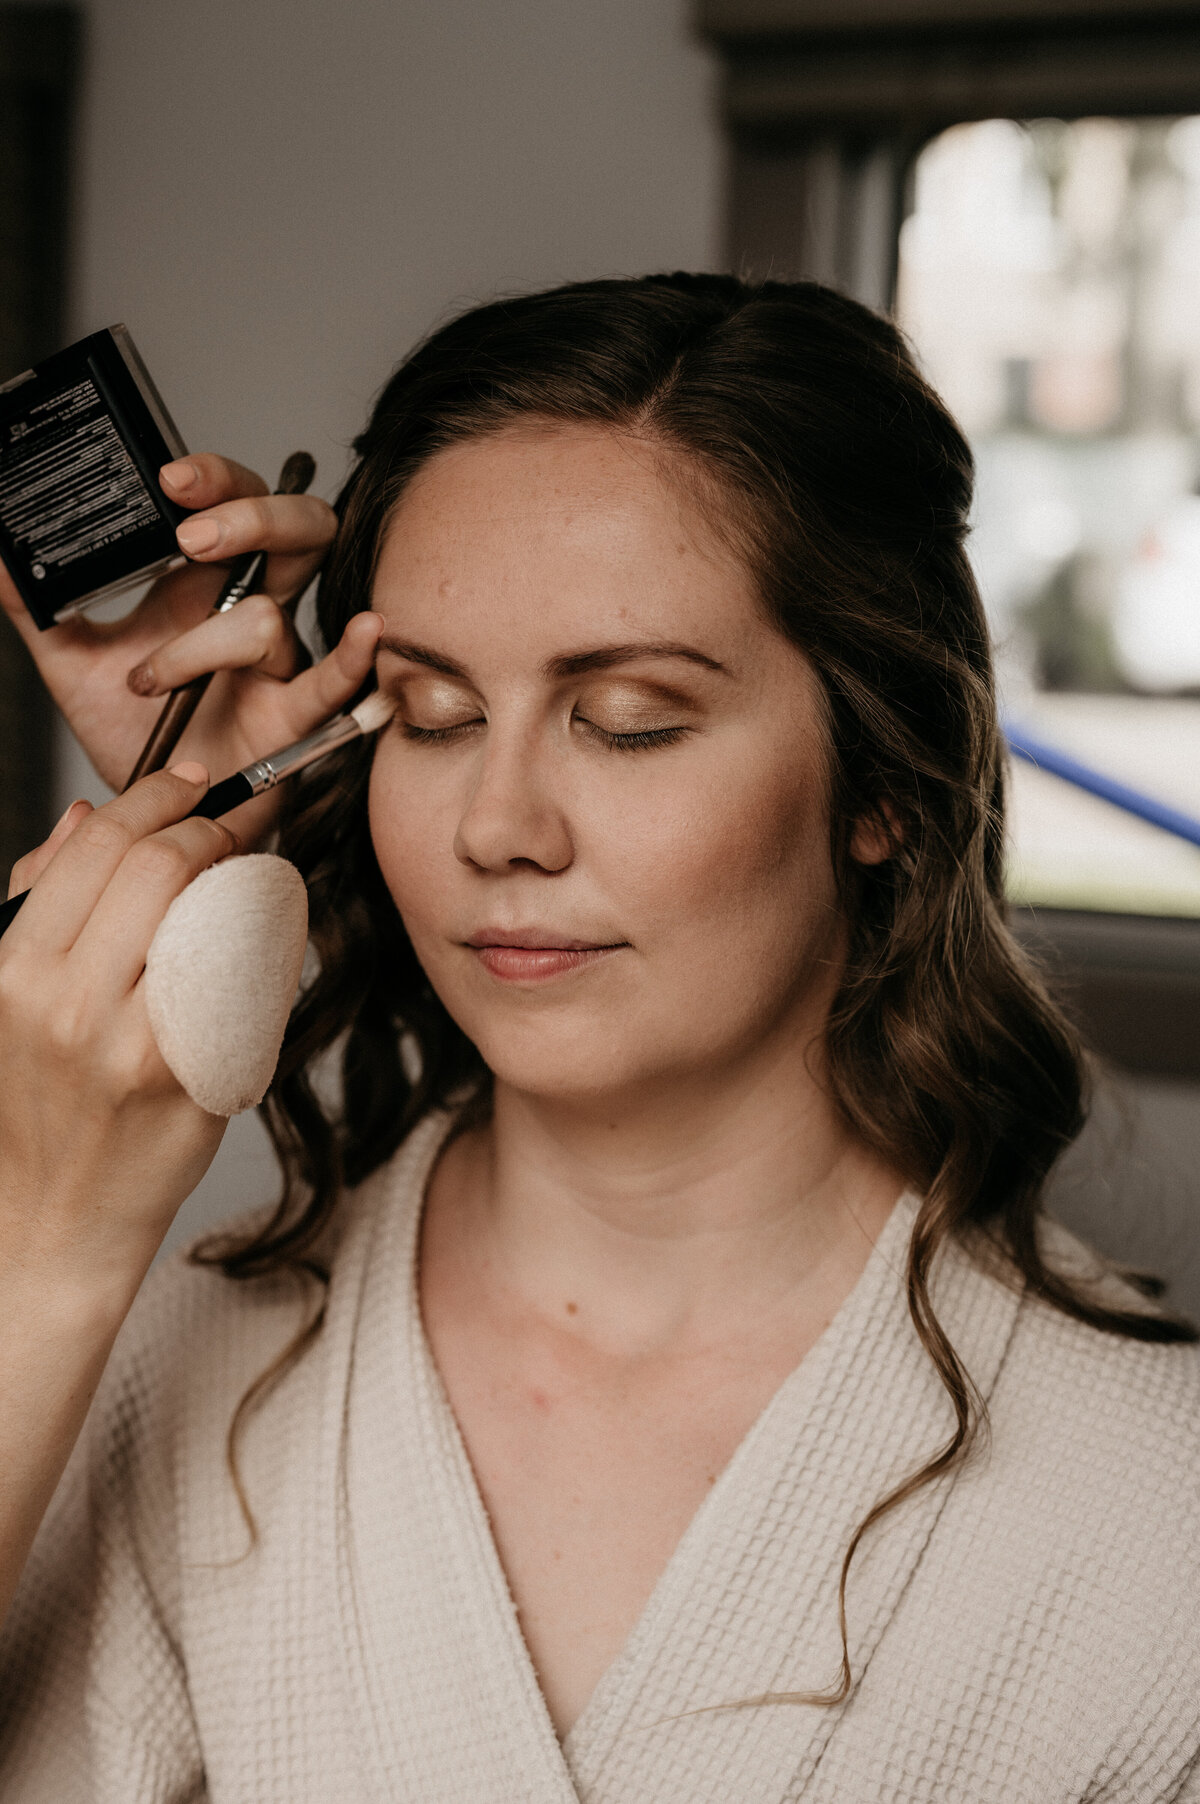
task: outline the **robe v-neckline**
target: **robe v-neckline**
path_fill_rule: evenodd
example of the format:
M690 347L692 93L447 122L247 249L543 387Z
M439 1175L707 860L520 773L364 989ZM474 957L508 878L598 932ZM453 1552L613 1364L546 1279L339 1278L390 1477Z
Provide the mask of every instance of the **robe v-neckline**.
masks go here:
M330 1374L328 1413L338 1485L331 1502L345 1620L357 1626L346 1648L379 1798L459 1796L458 1785L517 1804L625 1804L634 1797L728 1804L744 1768L758 1804L800 1796L844 1708L788 1703L726 1708L761 1695L824 1689L838 1673L837 1575L850 1534L874 1501L938 1450L953 1423L949 1400L908 1319L902 1275L916 1199L907 1193L897 1202L856 1283L822 1336L781 1384L743 1438L672 1553L629 1636L560 1746L539 1685L472 1467L424 1333L416 1263L424 1189L444 1134L445 1121L425 1123L382 1179L387 1192L354 1245L342 1249L330 1310L356 1318L338 1338L347 1355ZM868 1540L854 1562L847 1597L852 1667L859 1677L916 1566L949 1491L945 1480L908 1499ZM987 1396L1011 1334L1019 1299L952 1248L943 1262L935 1294L943 1321L975 1384ZM867 1400L881 1383L897 1398L883 1421ZM394 1436L358 1429L367 1422L394 1422Z

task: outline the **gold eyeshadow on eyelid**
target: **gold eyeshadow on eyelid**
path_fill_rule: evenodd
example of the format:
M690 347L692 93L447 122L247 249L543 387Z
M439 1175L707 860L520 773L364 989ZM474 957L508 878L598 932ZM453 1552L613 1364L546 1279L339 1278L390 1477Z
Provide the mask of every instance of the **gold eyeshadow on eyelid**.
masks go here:
M611 736L618 737L675 730L679 730L683 724L678 718L664 717L661 713L656 716L616 716L600 711L586 715L577 714L577 718L585 724Z
M460 703L465 696L473 696L473 692L468 684L438 673L422 672L407 679L406 687L416 687L423 696L432 698L436 701L449 697Z
M580 692L586 694L625 695L642 699L648 695L692 706L697 705L697 699L691 690L684 685L650 677L635 677L623 672L601 673L584 678L579 684Z
M692 721L699 710L698 700L681 687L653 680L601 674L579 684L578 679L567 686L574 694L572 716L614 737L675 730ZM441 732L477 723L483 718L479 698L470 685L419 666L391 675L385 687L398 698L402 721L416 732Z
M693 720L698 711L695 699L678 689L657 683L635 683L627 681L583 686L573 712L611 734L625 734L657 731L680 726Z
M467 718L476 718L479 712L478 698L465 685L429 672L414 671L391 679L387 686L390 693L396 696L403 714L417 713L434 717L422 723L431 726L458 724Z
M660 716L654 717L594 718L576 713L572 718L587 729L596 730L610 737L623 737L683 730L683 723L676 719L665 719ZM421 710L422 718L416 720L406 711L399 711L396 718L401 728L417 734L450 732L486 723L478 716L436 719L427 710Z

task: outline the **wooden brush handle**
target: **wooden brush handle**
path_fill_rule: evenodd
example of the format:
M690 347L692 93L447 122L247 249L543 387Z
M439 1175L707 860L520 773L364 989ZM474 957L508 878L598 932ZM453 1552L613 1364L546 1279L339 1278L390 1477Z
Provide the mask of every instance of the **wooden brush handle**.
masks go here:
M124 786L126 790L143 777L165 767L211 681L212 673L205 673L171 693Z

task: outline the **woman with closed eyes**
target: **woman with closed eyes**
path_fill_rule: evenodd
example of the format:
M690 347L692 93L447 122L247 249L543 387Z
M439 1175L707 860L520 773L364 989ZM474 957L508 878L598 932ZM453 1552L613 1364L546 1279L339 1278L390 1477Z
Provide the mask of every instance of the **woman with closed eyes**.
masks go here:
M27 636L57 701L104 774L119 781L168 689L218 669L176 764L93 813L79 803L12 880L34 891L0 951L0 1582L0 1797L121 1804L520 1799L535 1804L838 1804L1200 1799L1199 1385L1192 1333L1044 1216L1045 1176L1084 1121L1081 1051L1004 924L1002 767L985 622L965 554L970 452L890 324L820 287L684 275L574 286L476 309L433 334L391 377L361 438L335 513L207 455L166 467L163 486L194 511L179 536L192 558L117 629L77 624ZM284 1172L280 1198L145 1278L157 1245L221 1138L154 1052L139 986L147 944L169 902L201 868L275 834L308 883L313 955L265 1111ZM360 691L370 673L397 705L392 723L223 827L183 818L205 782L310 727ZM204 620L222 561L252 546L271 550L266 596ZM283 606L318 568L323 659L308 669Z

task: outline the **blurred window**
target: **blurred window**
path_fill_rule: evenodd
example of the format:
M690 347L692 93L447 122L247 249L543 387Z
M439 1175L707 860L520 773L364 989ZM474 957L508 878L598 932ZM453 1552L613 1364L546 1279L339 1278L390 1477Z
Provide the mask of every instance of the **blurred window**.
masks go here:
M1003 703L1009 717L1110 775L1200 819L1200 116L1169 119L992 120L953 127L927 144L915 163L912 206L900 238L897 312L928 373L964 426L979 463L972 553L997 642ZM1040 771L1015 765L1010 890L1017 901L1061 907L1200 917L1200 851Z

